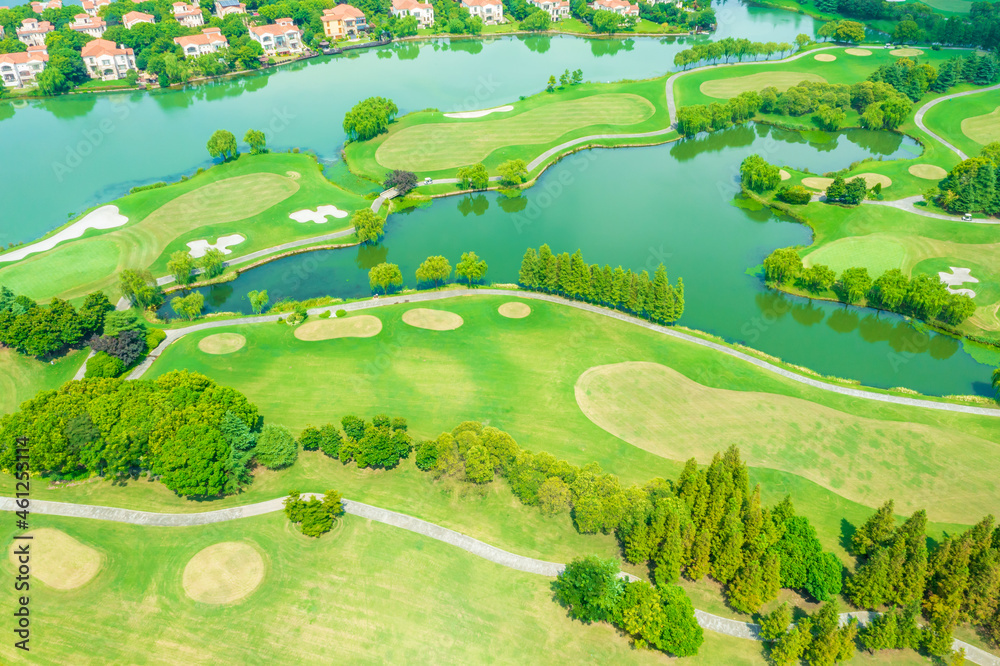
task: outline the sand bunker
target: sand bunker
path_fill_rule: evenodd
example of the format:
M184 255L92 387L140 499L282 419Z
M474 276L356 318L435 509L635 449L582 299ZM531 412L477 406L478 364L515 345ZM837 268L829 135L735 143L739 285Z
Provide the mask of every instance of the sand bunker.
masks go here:
M909 166L908 170L910 174L919 178L931 180L940 180L947 176L947 171L939 166L928 164L917 164Z
M263 559L256 549L246 543L234 542L222 542L208 547L196 554L188 563L183 572L183 587L186 594L196 601L211 604L222 604L235 602L246 597L258 587L264 578L265 568Z
M15 569L20 565L15 550L20 543L30 543L30 564L32 576L50 587L60 590L70 590L80 587L95 577L100 569L103 559L101 553L59 530L51 528L40 528L27 533L35 537L30 541L16 541L11 546L9 558Z
M229 247L243 242L247 239L239 233L230 235L219 237L216 243L211 244L206 240L200 239L186 243L190 249L189 253L192 257L197 258L203 257L210 249L218 249L224 254L231 254L232 252Z
M890 51L890 54L896 56L916 56L923 55L924 51L919 49L911 48L901 48Z
M490 114L495 113L507 112L513 110L513 105L506 105L504 106L482 110L463 112L455 112L442 114L447 118L463 119L483 117Z
M779 172L780 178L782 181L787 180L791 178L791 174L787 171L783 169L780 169Z
M89 229L110 229L122 226L128 222L128 218L120 214L117 206L107 205L92 211L81 219L48 238L16 249L0 256L0 263L6 262L17 261L31 254L48 250L65 241L79 238Z
M344 211L333 205L321 205L315 211L307 209L294 212L289 215L290 218L300 223L311 222L322 224L327 222L327 217L330 216L340 219L348 217L348 212Z
M868 56L872 55L872 51L865 49L853 48L849 48L844 50L845 54L856 56Z
M423 308L410 309L402 315L402 320L412 326L425 329L441 331L455 329L463 325L464 321L461 316L447 311Z
M372 337L378 334L382 328L382 323L377 317L370 315L359 315L354 317L342 318L318 319L309 321L297 327L294 334L296 338L305 341L317 341L350 337Z
M892 180L888 177L881 174L869 173L862 173L845 177L845 181L849 181L855 178L861 177L865 179L868 188L872 188L877 184L881 184L883 188L891 186ZM832 183L834 179L821 177L807 177L802 180L802 184L806 187L823 191Z
M518 319L526 317L530 314L531 309L527 304L520 302L507 302L498 307L498 313L505 317Z
M198 347L202 352L215 355L221 355L233 353L246 345L246 339L243 335L234 333L220 333L208 336L199 341Z
M831 54L822 53L814 56L815 60L823 62L831 62L837 60L836 56Z
M942 272L938 273L940 281L945 284L948 291L954 294L964 294L972 298L976 297L976 292L970 289L960 287L965 282L978 283L978 279L971 276L971 269L958 267L949 267L952 273Z

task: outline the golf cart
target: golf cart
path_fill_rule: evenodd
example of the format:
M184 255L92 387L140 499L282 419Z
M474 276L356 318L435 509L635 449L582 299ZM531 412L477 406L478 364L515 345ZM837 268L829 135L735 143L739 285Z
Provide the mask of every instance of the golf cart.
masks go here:
M972 221L972 215L971 213L967 213L962 216L962 221Z

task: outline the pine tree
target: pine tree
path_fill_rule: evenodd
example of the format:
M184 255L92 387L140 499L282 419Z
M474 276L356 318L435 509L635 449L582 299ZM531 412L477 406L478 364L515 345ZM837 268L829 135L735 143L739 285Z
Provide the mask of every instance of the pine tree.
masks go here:
M588 300L590 296L590 271L589 267L583 260L581 251L578 249L570 259L570 268L569 295L578 300Z
M571 295L573 277L571 270L571 258L569 254L565 252L557 256L559 270L557 290L565 295Z
M636 313L641 316L648 317L654 301L653 292L653 286L647 271L643 270L638 276L637 287L637 296Z
M544 284L545 290L551 293L558 291L559 281L559 264L558 259L551 251L547 245L543 245L540 249L539 254L539 260L540 266L544 266Z
M877 510L861 527L857 529L852 538L852 550L855 555L866 555L871 553L879 546L889 539L895 529L894 508L894 501L890 499Z
M654 274L652 289L653 295L652 303L649 308L651 320L660 323L664 323L670 320L672 306L669 281L666 270L662 262L657 268Z
M758 483L754 488L744 504L742 521L744 528L746 554L748 558L757 558L769 544L764 542L763 525L764 517L760 499L760 487Z
M899 538L903 541L906 554L900 578L897 584L894 603L903 606L911 604L920 600L926 586L928 551L926 543L926 512L922 510L916 512L899 529Z
M681 511L685 505L675 500L666 500L663 504L666 509L664 528L664 536L654 562L654 577L657 585L676 583L679 578L683 562L684 550L681 527Z
M539 285L538 275L539 265L539 260L536 251L532 248L528 248L525 253L522 262L519 274L519 283L523 286L529 289L536 289Z
M612 292L612 304L616 309L625 310L628 300L629 281L626 274L620 265L613 271Z
M885 599L889 582L889 553L887 549L880 549L868 561L861 565L847 583L847 595L856 607L873 609L882 605Z
M780 557L775 553L771 552L764 556L762 578L762 597L764 604L776 598L780 590Z
M690 561L685 571L685 576L691 580L697 581L709 572L710 565L711 539L711 533L706 530L698 531L691 549L691 556Z
M755 560L749 560L743 564L727 587L726 591L729 604L732 608L742 613L751 614L757 613L764 602L763 587L763 571L759 562Z
M639 312L638 308L641 307L640 298L638 291L638 278L630 269L626 273L626 279L628 284L623 305L625 310L636 314Z
M791 607L787 602L783 602L770 613L761 618L760 627L760 637L765 641L773 641L778 639L784 635L790 626L793 617Z
M729 583L743 564L743 552L744 536L740 519L740 506L736 498L730 498L729 506L718 532L713 539L711 556L712 562L711 570L713 578L723 583ZM760 576L759 565L756 576Z
M684 310L684 287L682 279L678 277L677 285L674 291L674 300L675 304L674 311L674 322L682 317Z

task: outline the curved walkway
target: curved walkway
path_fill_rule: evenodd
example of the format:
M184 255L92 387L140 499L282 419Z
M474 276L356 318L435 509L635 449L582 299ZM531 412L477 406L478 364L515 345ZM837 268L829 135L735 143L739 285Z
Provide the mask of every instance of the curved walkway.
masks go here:
M463 288L443 291L424 292L346 303L308 310L309 316L340 309L351 312L398 304L434 301L473 295L503 296L548 302L571 307L631 324L674 338L712 349L747 362L765 370L802 384L846 396L895 404L961 413L1000 417L1000 409L938 402L930 400L883 394L829 383L790 371L759 358L724 345L667 327L659 325L613 310L548 294L488 288L474 289ZM203 323L183 328L166 331L167 337L147 358L128 375L128 379L137 379L144 374L164 349L189 333L223 327L274 321L286 315L261 315Z
M943 96L929 102L918 109L914 116L915 124L923 131L950 150L958 155L961 160L965 160L969 157L958 148L927 128L923 121L924 116L926 112L939 103L952 99L961 97L990 91L1000 89L1000 83L992 86L975 90L962 92Z
M496 564L522 572L552 577L558 576L566 565L526 557L509 552L445 527L401 513L346 499L342 504L347 514L403 529L452 545ZM199 513L156 513L109 507L84 505L38 500L30 501L30 511L38 514L102 520L146 526L195 526L223 522L282 511L284 497L245 506ZM695 609L695 616L700 626L707 630L742 639L759 640L759 625L721 617ZM1000 658L955 639L953 649L966 649L966 660L981 666L1000 666ZM863 625L871 619L872 613L864 611L856 613L845 613L840 616L842 625L855 616ZM18 511L14 498L0 497L0 511ZM630 580L640 580L636 576L623 572L621 576ZM305 493L302 498L321 497L320 493Z
M960 216L955 216L931 212L917 208L914 204L919 201L923 200L922 194L895 200L874 201L868 200L862 202L866 205L877 205L886 206L926 217L970 224L1000 225L1000 220L994 219L982 219L962 220Z

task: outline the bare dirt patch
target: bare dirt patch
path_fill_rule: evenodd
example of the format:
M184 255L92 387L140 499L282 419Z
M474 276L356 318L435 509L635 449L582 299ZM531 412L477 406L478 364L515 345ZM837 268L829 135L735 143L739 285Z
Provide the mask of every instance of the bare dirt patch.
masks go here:
M317 341L350 337L372 337L378 334L382 328L382 321L373 315L361 315L347 318L318 319L307 322L297 327L294 334L296 338L305 341Z
M531 313L531 308L527 304L520 302L507 302L498 307L498 313L505 317L518 319L526 317Z
M412 326L425 329L440 331L456 329L463 325L464 321L461 316L448 311L424 308L417 308L406 311L402 317L403 322Z
M186 594L196 601L211 604L221 604L232 603L248 596L260 585L264 578L265 568L264 560L257 550L249 544L240 542L221 542L208 547L197 553L188 563L183 572L183 587Z
M220 355L233 353L246 345L246 339L243 335L234 333L220 333L208 336L199 341L198 348L204 353L216 355Z
M51 528L40 528L27 533L34 537L30 542L20 541L12 544L9 554L9 559L16 568L19 564L15 550L18 543L30 543L31 555L31 575L56 590L71 590L82 586L95 577L101 568L103 557L101 553L59 530Z

